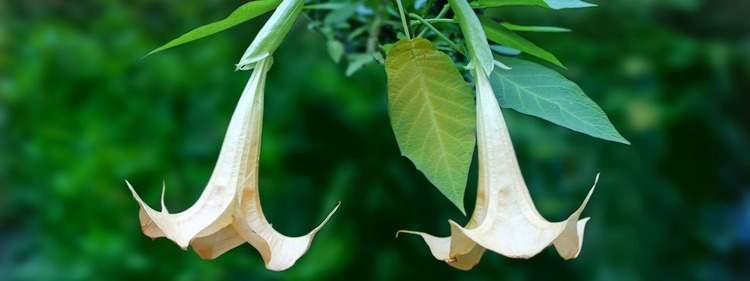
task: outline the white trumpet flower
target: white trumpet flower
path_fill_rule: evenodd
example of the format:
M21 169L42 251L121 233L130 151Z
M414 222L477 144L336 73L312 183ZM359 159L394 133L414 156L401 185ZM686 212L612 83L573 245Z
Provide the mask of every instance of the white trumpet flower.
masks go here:
M131 185L126 183L140 206L140 220L143 233L152 238L165 237L177 243L184 251L190 244L203 259L212 259L235 247L247 242L259 251L268 269L276 271L284 270L292 266L308 249L314 236L326 223L338 207L333 210L319 226L306 235L299 237L287 237L275 231L265 218L261 208L258 187L258 169L261 140L264 90L266 75L271 66L273 60L270 56L259 60L245 88L232 117L213 173L204 191L195 204L183 212L170 214L164 205L164 191L162 191L162 211L156 211L143 202Z
M535 208L520 170L508 130L500 108L495 97L487 75L481 67L475 67L477 106L477 128L479 163L479 174L477 198L475 210L468 224L464 228L450 219L451 237L436 237L423 232L405 231L401 232L419 235L425 240L435 258L446 262L451 266L468 271L478 263L486 249L490 250L511 258L531 258L551 244L564 259L571 259L577 257L581 249L585 225L589 218L579 219L598 181L598 174L594 184L580 207L563 222L550 222L544 219Z

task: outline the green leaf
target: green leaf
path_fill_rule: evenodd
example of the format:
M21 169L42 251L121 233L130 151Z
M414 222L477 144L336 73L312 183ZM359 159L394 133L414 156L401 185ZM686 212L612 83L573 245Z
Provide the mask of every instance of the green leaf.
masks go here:
M183 44L217 33L254 18L270 11L277 7L282 0L258 0L244 4L231 13L228 17L222 20L199 27L188 32L160 47L148 53L146 56Z
M463 200L466 183L475 143L476 110L472 93L449 57L444 53L437 50L431 42L423 38L416 38L410 41L406 39L398 41L389 52L385 63L388 85L388 108L392 127L402 154L411 160L433 185L465 214Z
M510 108L522 113L538 117L578 132L602 139L626 144L630 144L613 126L606 115L598 105L584 94L580 87L557 72L534 63L522 60L507 57L502 59L512 70L496 69L490 76L490 80L499 104L503 107Z
M508 6L531 6L535 5L537 6L548 7L543 0L478 0L476 1L472 1L470 5L475 8L488 8Z
M309 10L335 10L340 9L349 4L347 3L322 3L320 4L313 4L305 5L302 9Z
M548 6L549 8L557 10L561 9L572 8L582 8L593 7L597 5L577 0L544 0L544 1Z
M359 3L348 3L342 7L331 12L327 14L323 22L328 25L332 25L340 23L345 21L353 15L361 4Z
M471 3L472 7L479 8L483 8L507 6L513 5L524 6L531 6L531 5L554 9L556 10L570 8L583 8L596 6L597 5L577 0L478 0Z
M330 56L335 63L339 63L344 53L344 45L340 42L336 40L332 39L331 39L327 41L327 49Z
M345 76L350 76L357 72L361 68L368 64L383 58L379 53L356 53L347 56L349 63L345 72Z
M479 16L479 20L486 33L487 38L492 41L529 54L545 60L564 68L564 66L555 56L510 30L504 27L488 17L483 16Z
M506 22L502 22L501 25L506 28L515 31L538 32L569 32L572 30L565 28L550 26L528 26L518 25Z
M475 66L482 67L485 73L490 73L494 67L494 63L491 50L484 31L480 22L476 14L472 9L466 0L448 0L448 2L455 15L454 19L458 22L463 35L469 49L469 53L471 56L470 63Z
M521 51L505 46L496 44L495 44L491 44L490 47L492 51L497 53L500 54L510 56L516 56L521 54Z

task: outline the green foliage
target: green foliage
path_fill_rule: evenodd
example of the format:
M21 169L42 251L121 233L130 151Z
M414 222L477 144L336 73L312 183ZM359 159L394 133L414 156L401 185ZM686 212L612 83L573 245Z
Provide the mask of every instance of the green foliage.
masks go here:
M334 62L338 63L341 59L344 53L344 47L342 43L338 41L334 40L328 40L327 43L327 48L329 55Z
M557 10L561 9L572 8L583 8L596 6L596 5L578 0L477 0L479 1L472 2L472 6L478 8L484 8L508 6L518 5L519 6L538 6Z
M516 31L537 32L570 32L570 29L558 27L550 26L528 26L518 25L506 22L503 22L499 24L510 30Z
M410 159L440 191L464 213L463 198L475 143L475 108L471 91L447 55L435 49L432 43L422 38L416 38L412 40L404 39L397 42L388 54L385 67L388 80L388 105L391 124L402 154Z
M349 63L345 72L345 76L352 76L356 72L366 65L373 62L377 60L380 55L379 53L367 54L369 53L357 53L348 55L348 61Z
M557 10L561 9L574 8L583 8L592 7L596 6L596 5L578 0L544 0L545 3L549 8Z
M341 7L334 10L327 14L324 20L324 24L337 24L345 21L351 17L355 13L357 9L361 4L359 3L344 3Z
M550 62L563 68L565 68L563 64L552 54L541 48L517 34L494 21L490 18L483 16L479 16L479 19L488 39L494 42L529 54Z
M511 70L497 69L490 75L491 83L499 104L504 107L514 109L522 113L538 117L569 129L602 139L626 144L630 144L614 127L606 115L596 103L586 96L578 85L556 72L537 64L522 60L511 58L502 58L503 62L512 68Z
M160 47L148 53L146 56L183 44L220 32L273 10L275 8L281 3L281 0L255 0L247 3L241 6L231 13L229 16L222 20L199 27L188 32Z

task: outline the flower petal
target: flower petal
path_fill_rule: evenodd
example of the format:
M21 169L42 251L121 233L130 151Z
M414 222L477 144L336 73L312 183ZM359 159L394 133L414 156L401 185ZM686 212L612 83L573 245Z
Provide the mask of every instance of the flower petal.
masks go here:
M237 232L232 225L229 225L210 235L196 238L189 244L199 256L204 259L213 259L234 248L245 243L245 241Z
M207 236L224 228L232 222L233 209L229 207L235 200L242 181L247 178L248 172L253 169L248 165L257 165L257 161L246 156L252 144L259 146L260 138L260 120L253 121L263 114L255 114L253 107L257 103L256 98L262 95L266 74L273 60L262 60L252 75L240 99L231 119L214 171L205 189L195 204L183 212L171 214L164 208L162 192L162 212L157 211L149 207L137 194L130 183L126 181L134 197L141 207L140 215L141 227L147 236L154 238L165 236L179 245L182 249L186 249L192 239L198 237Z
M238 200L239 205L234 215L235 219L232 225L240 235L258 250L264 260L267 269L278 271L286 270L294 264L308 249L314 236L327 222L337 209L338 205L333 209L321 224L306 235L298 237L287 237L277 232L266 219L262 210L259 196L257 172L260 149L260 141L252 145L248 152L249 158L256 163L250 166L253 170L248 171L248 180L243 182ZM253 112L262 116L263 108L263 94L261 93L257 99L258 109ZM255 126L259 137L261 133L261 126ZM263 118L256 118L258 123ZM260 61L260 63L272 57Z
M166 211L159 212L149 207L137 194L128 181L127 186L130 188L136 201L140 204L141 208L139 216L143 233L152 238L166 237L178 244L184 251L192 239L205 230L219 229L231 223L231 213L225 212L232 201L235 192L234 188L228 188L222 185L209 185L195 204L188 209L180 213L175 214L171 214Z
M575 257L580 249L582 238L578 230L579 217L593 190L593 186L581 207L565 221L553 223L547 221L538 213L531 198L520 170L505 121L486 74L481 69L477 69L477 124L479 159L480 188L487 197L484 206L487 210L485 219L476 227L465 228L455 225L459 230L472 240L486 248L509 257L518 258L530 258L557 240L561 255L567 259ZM581 225L581 234L586 222Z
M436 259L444 261L453 267L463 270L469 270L476 266L480 260L486 249L477 244L454 227L454 223L450 220L452 233L450 237L438 237L422 232L401 230L397 232L397 237L399 233L407 233L421 236L430 249L431 253Z
M264 261L267 269L275 271L282 271L291 267L300 257L306 253L310 246L314 237L317 233L328 221L338 208L340 203L330 212L320 225L304 236L294 237L285 236L277 232L265 218L262 212L257 191L248 191L243 193L242 201L247 204L241 204L241 209L244 214L243 220L236 219L233 225L240 235L258 250Z
M321 224L306 235L298 237L287 237L277 232L266 219L261 208L258 186L258 164L260 152L264 95L264 86L261 82L254 91L254 97L249 120L248 135L254 136L253 140L244 144L247 146L243 150L243 161L247 162L244 173L245 179L238 185L237 204L234 209L232 227L240 237L249 243L259 251L268 269L276 271L280 271L290 268L308 249L314 236L326 223L337 209L338 205L330 213ZM201 240L198 247L203 251L215 254L205 256L216 256L226 251L229 246L234 245L235 238L231 238L214 243ZM269 56L256 62L253 78L259 72L265 74L272 63L273 58ZM234 235L229 229L226 235ZM209 239L221 239L218 237L212 237ZM205 246L209 249L201 249Z

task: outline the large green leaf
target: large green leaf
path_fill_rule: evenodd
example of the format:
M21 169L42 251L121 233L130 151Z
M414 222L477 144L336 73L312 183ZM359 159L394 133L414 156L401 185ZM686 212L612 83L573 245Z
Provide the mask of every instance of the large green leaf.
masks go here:
M431 42L423 38L416 38L411 41L407 39L400 40L392 47L386 59L385 66L388 82L388 104L389 114L394 133L402 154L410 159L440 191L464 213L463 197L475 143L475 130L476 121L474 100L472 93L449 57L436 49Z
M541 48L512 31L504 27L500 24L489 18L484 16L479 16L479 19L488 39L494 42L529 54L553 63L561 67L565 68L563 64L552 54Z
M473 7L480 8L496 7L505 6L516 5L525 6L534 5L557 10L561 9L572 8L583 8L596 6L597 5L577 0L478 0L471 3Z
M602 139L626 144L630 144L613 126L606 115L598 105L584 94L580 87L560 74L552 70L531 62L512 58L505 58L501 60L513 69L509 70L496 68L490 76L492 86L499 103L503 107L514 109L522 113L538 117L569 129Z
M477 67L482 67L486 73L490 73L494 67L494 62L492 58L492 53L484 31L478 19L476 14L472 9L466 0L447 0L455 15L454 19L458 22L465 40L468 46L469 50L471 64Z
M258 0L244 4L231 13L228 17L222 20L199 27L188 32L160 47L148 53L147 56L166 49L170 48L196 40L222 31L266 13L272 10L278 6L281 0Z

